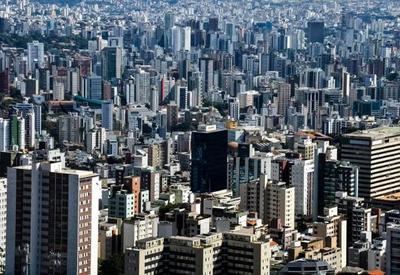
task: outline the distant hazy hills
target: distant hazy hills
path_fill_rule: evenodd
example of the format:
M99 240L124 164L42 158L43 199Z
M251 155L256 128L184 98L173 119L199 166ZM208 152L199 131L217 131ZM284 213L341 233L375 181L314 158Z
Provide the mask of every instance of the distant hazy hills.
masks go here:
M80 0L34 0L34 1L42 3L47 3L60 4L64 4L73 5L80 2Z
M30 0L32 1L41 2L39 3L44 3L63 4L73 5L78 3L82 0ZM175 4L180 0L168 0L170 4ZM1 0L0 1L1 3Z

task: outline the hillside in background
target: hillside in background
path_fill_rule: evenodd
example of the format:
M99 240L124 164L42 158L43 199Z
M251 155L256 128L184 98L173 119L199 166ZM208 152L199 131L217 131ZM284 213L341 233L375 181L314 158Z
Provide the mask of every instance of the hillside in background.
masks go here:
M36 0L37 2L45 4L47 3L58 4L63 4L74 5L80 2L80 0Z

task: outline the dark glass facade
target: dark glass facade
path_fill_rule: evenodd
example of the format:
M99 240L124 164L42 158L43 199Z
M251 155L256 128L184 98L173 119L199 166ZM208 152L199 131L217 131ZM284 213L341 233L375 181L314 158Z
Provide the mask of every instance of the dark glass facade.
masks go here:
M309 21L307 25L308 28L307 33L308 42L313 43L317 43L315 42L322 43L324 42L325 33L325 29L324 22L322 21Z
M227 188L227 133L226 129L221 131L203 132L192 132L192 143L191 147L192 153L191 184L192 192L211 192L221 190Z
M335 196L336 192L341 191L346 192L350 196L358 196L358 168L354 166L347 162L334 160L325 161L325 154L321 154L319 157L319 164L320 170L319 174L318 197L318 214L323 215L324 211L324 207L335 205Z

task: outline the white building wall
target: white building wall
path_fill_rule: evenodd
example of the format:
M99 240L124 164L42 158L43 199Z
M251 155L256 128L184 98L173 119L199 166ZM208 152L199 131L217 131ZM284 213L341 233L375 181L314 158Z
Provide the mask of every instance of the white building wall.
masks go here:
M9 120L0 118L0 151L6 151L9 149L10 143L10 122Z
M99 202L101 191L101 184L98 176L92 178L92 188L91 192L92 192L91 206L92 210L91 221L91 275L96 275L98 274L97 270L98 266L98 216Z
M292 177L291 184L296 188L295 209L296 215L311 215L312 205L311 207L312 193L313 178L314 168L314 164L312 160L302 160L296 161L292 168L291 179Z
M15 249L15 234L16 212L16 184L9 184L7 187L7 201L8 199L7 208L7 214L8 212L7 221L7 230L6 234L7 238L6 257L6 274L14 274L14 267L15 261L14 256L16 252ZM8 178L8 182L15 183L16 181L16 170L12 168L8 168L7 176Z
M0 263L4 265L5 263L5 259L4 257L6 249L6 241L7 219L7 179L5 178L1 178L0 181L0 250L1 248L0 255Z

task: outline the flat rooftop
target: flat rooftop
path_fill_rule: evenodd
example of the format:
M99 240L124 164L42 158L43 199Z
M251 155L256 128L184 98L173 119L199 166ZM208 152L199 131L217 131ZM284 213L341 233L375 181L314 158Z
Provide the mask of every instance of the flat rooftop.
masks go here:
M389 195L383 195L375 198L376 200L391 201L400 201L400 192L396 192L398 193L387 194Z
M377 127L379 128L374 128L365 130L361 130L351 133L343 135L344 137L351 138L360 138L376 140L391 137L400 135L400 127Z
M80 178L93 177L98 175L92 172L93 171L82 170L78 170L67 168L62 168L61 170L55 169L53 172L65 174L78 175ZM18 169L27 170L32 170L32 165L21 165L23 166L18 166L12 168ZM50 162L44 161L41 163L48 163Z

